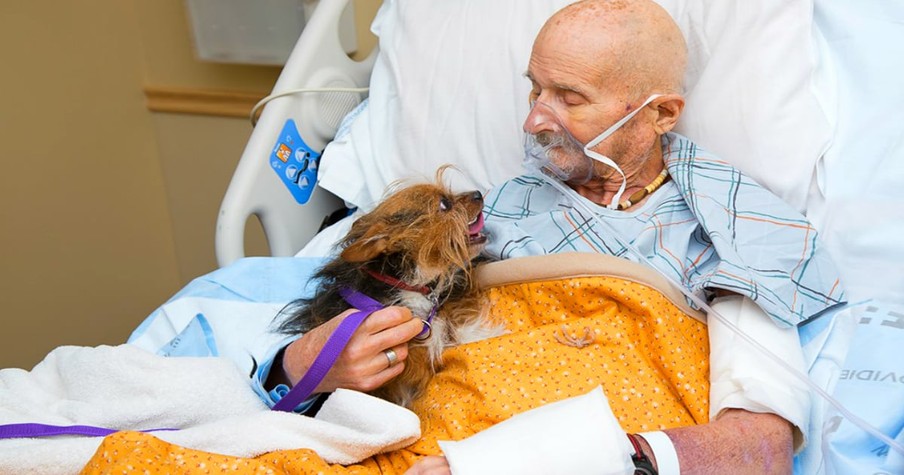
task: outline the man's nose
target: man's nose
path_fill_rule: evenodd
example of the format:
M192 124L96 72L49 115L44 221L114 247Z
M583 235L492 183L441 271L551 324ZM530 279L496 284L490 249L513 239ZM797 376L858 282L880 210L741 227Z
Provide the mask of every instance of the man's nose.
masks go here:
M534 102L524 122L523 127L524 132L534 135L541 132L552 131L556 129L555 125L554 114L550 107L541 102Z

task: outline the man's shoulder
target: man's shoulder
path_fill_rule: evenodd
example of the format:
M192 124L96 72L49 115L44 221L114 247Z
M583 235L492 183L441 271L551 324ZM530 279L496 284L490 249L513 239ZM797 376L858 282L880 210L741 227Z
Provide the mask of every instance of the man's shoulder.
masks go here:
M737 212L762 213L769 212L795 222L804 221L803 217L776 194L727 161L705 150L689 139L678 134L670 133L663 141L663 157L669 173L679 192L699 219L709 211L719 212L729 208Z
M671 177L680 186L690 187L692 183L696 186L701 186L703 181L731 182L748 187L764 188L728 161L709 151L692 140L677 133L670 132L663 136L662 144L663 148L663 159Z
M690 138L674 132L669 132L663 136L662 140L663 154L663 158L667 166L673 163L688 165L700 165L708 163L720 168L737 170L732 164L711 152Z

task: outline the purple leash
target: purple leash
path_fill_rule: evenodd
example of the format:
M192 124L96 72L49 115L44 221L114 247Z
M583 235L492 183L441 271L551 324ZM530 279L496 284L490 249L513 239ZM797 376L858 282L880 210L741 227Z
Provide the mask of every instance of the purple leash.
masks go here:
M0 425L0 439L15 438L23 438L48 437L62 435L80 435L98 437L103 437L119 431L114 429L84 425L74 425L66 426L36 423L18 423L16 424L10 424ZM179 429L167 428L142 430L139 432L170 431Z
M329 338L324 346L306 373L298 383L290 389L288 393L273 406L271 410L290 412L309 397L326 375L349 341L353 334L364 320L374 312L384 307L379 302L359 292L344 287L340 293L344 300L359 311L344 319Z

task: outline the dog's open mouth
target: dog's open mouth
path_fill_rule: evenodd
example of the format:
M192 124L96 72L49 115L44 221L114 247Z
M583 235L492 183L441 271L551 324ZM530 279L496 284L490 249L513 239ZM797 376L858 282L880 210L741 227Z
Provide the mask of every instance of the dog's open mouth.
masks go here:
M481 232L484 226L484 220L483 213L479 212L475 218L470 222L468 224L469 240L469 244L474 245L483 244L487 239L485 235Z

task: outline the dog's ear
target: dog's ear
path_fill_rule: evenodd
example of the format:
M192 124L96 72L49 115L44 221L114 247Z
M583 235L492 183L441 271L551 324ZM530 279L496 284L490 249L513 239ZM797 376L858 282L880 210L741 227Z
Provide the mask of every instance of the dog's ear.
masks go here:
M390 235L385 232L385 225L378 223L368 227L364 234L346 247L341 253L340 258L347 262L358 263L370 261L384 253L389 246L390 242Z

